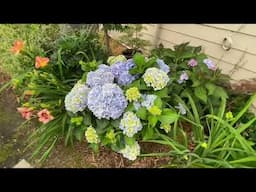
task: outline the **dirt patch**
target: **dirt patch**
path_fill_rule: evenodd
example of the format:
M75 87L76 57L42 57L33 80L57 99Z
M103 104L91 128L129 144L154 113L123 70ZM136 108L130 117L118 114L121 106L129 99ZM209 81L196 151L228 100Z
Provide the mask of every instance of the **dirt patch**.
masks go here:
M59 143L53 151L47 160L42 164L38 164L37 167L48 168L156 168L168 163L170 159L169 157L140 157L134 161L130 161L126 159L120 154L116 153L109 149L101 146L99 153L95 154L92 150L87 147L85 142L83 143L77 143L72 147L64 147L64 143ZM151 151L158 152L167 152L169 149L165 146L149 143L140 143L143 152L147 151L147 152Z

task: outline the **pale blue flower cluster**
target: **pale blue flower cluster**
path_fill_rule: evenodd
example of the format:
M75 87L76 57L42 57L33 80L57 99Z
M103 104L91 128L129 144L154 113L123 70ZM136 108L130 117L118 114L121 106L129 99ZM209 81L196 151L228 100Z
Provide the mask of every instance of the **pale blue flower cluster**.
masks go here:
M78 82L66 96L64 102L65 102L65 106L66 110L71 112L76 113L79 111L83 111L86 108L87 104L87 99L88 93L89 93L91 89L87 86L86 85L79 82Z
M180 114L185 115L186 114L186 110L182 104L180 103L177 104L179 105L174 107L177 109L179 109Z
M169 73L170 71L170 69L168 65L166 64L165 63L162 59L157 59L156 61L160 69L166 73Z
M111 83L107 83L102 86L96 86L92 88L88 95L88 107L98 119L104 118L107 119L111 119L109 118L115 119L119 118L122 114L127 106L127 101L122 90L118 85Z
M124 131L122 132L129 137L133 137L134 135L135 134L141 130L142 130L142 125L140 119L132 112L129 111L125 113L124 114L120 122L119 128Z
M137 141L132 145L128 145L126 144L125 148L119 151L119 153L120 153L126 158L133 161L134 160L136 159L139 154L140 156L140 147Z
M183 70L182 74L181 74L179 79L178 82L180 84L189 79L188 74L184 71Z
M121 85L127 85L131 83L137 78L129 73L130 68L131 70L135 65L132 59L130 59L126 61L119 61L111 65L110 68L112 73L116 79L118 84Z
M208 69L215 71L217 68L217 67L213 61L209 59L204 59L203 62L207 65Z
M148 108L147 109L154 105L154 102L157 97L156 95L150 94L143 94L142 96L143 100L141 104L141 106Z
M113 83L114 81L114 76L111 72L109 68L103 64L104 65L100 65L100 66L96 71L92 71L87 74L87 78L86 82L92 89L95 86L101 86L105 84L106 83Z

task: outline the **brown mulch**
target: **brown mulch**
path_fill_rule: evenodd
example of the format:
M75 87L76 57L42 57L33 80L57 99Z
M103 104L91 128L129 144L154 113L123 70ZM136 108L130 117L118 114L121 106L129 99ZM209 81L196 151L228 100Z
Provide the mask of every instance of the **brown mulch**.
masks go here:
M123 51L127 48L124 46L116 40L115 40L111 38L110 39L110 46L112 54L112 55L116 55L114 56L122 54L122 50Z
M139 157L134 161L130 161L122 157L122 155L114 152L110 149L101 146L99 153L95 154L92 150L86 147L86 143L78 143L71 147L64 147L63 143L58 144L49 157L42 165L38 165L38 167L45 168L156 168L166 164L170 161L170 157ZM167 147L162 145L149 143L141 143L141 151L154 152L168 152L169 150Z

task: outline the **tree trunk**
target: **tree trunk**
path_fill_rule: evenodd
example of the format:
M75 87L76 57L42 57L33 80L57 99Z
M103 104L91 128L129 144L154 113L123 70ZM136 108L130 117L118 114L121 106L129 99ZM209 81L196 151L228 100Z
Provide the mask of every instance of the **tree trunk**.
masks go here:
M113 54L111 53L110 44L110 39L108 34L108 30L104 27L104 36L106 48L107 50L107 54L109 55Z

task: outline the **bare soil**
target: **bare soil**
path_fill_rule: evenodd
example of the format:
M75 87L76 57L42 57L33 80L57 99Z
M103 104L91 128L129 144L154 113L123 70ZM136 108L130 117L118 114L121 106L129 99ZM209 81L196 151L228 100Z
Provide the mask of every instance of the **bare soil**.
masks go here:
M157 168L168 163L170 161L170 157L139 157L134 161L130 161L127 159L123 158L121 154L116 153L109 149L101 146L99 153L95 154L92 150L87 147L85 142L83 143L78 143L71 147L64 147L63 143L58 144L47 160L42 164L38 164L37 167L46 168ZM156 144L146 143L142 143L140 144L142 151L147 152L167 152L170 150L165 146Z

